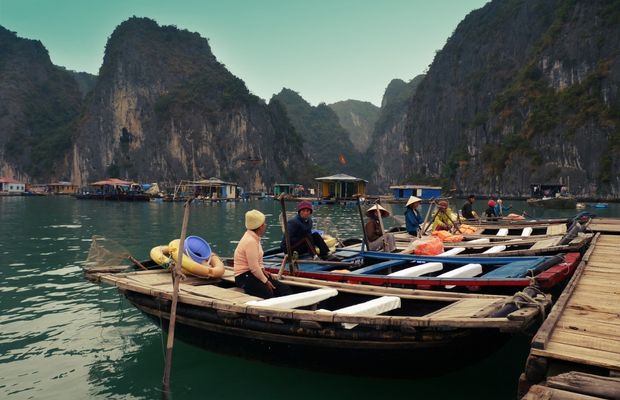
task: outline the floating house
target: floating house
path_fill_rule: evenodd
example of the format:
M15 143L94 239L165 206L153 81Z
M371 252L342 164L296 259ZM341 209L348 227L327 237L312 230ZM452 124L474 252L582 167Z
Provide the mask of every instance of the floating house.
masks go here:
M393 195L393 199L397 201L405 201L411 196L415 196L425 200L433 198L437 198L441 197L442 188L438 186L410 185L396 185L394 186L390 186L390 191L391 189Z
M141 185L137 183L113 178L109 179L103 180L91 183L87 187L82 189L75 195L77 199L90 199L99 200L122 201L149 201L151 197L144 192Z
M236 183L224 181L218 178L212 177L210 178L196 181L182 180L179 184L175 186L175 190L173 196L173 200L178 200L193 197L201 198L206 200L209 199L213 201L234 201L239 199L240 195L239 187Z
M11 178L0 178L0 194L7 195L23 195L25 191L25 184L17 181Z
M46 185L47 187L47 192L51 194L58 195L73 195L78 191L79 187L69 182L60 181L60 182L51 183Z
M344 200L356 200L358 196L364 196L366 192L366 185L369 181L344 174L335 174L335 175L316 178L315 179L318 183L318 190L317 190L319 198L337 201Z

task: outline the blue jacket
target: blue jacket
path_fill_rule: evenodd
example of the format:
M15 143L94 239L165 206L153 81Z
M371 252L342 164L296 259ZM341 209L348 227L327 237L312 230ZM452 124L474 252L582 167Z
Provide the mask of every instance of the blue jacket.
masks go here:
M420 229L420 225L423 223L423 219L418 211L408 207L405 212L406 222L406 229L409 234L413 235L417 235L418 230Z
M503 216L505 211L506 212L507 212L513 207L501 205L499 203L495 203L497 204L494 207L495 215L498 216Z
M312 234L312 230L313 222L311 217L306 220L302 219L300 215L298 215L288 220L287 227L291 245L294 245L301 240L306 237L311 238ZM286 244L286 238L284 235L281 241L280 249L285 252L287 251Z

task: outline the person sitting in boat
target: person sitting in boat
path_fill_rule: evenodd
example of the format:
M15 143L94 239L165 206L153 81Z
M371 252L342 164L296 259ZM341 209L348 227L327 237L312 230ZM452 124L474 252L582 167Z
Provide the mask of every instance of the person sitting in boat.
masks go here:
M493 220L497 219L497 215L495 211L496 202L493 198L488 201L488 207L485 211L485 215L487 218L487 220Z
M333 257L329 255L329 249L325 242L319 233L312 231L313 223L311 216L313 212L312 204L308 201L301 201L297 207L297 215L287 221L287 227L289 238L291 245L291 250L298 253L298 255L308 254L317 255L324 260L332 259ZM287 254L286 237L283 237L279 248ZM316 247L319 247L319 253L316 254Z
M503 204L503 200L500 198L498 198L494 207L495 214L498 218L504 216L504 213L508 213L509 211L512 207L512 205L508 206L504 206Z
M470 194L467 199L467 200L462 207L461 212L462 217L469 220L473 220L478 219L478 215L477 214L473 209L473 204L475 201L475 196L472 194Z
M423 220L418 209L420 205L422 200L415 196L410 196L406 204L405 217L406 225L406 229L409 234L414 236L418 236Z
M287 285L274 279L272 275L263 268L263 250L260 241L266 230L265 215L260 211L253 209L245 213L245 223L246 231L237 246L234 252L234 273L236 286L243 289L247 294L264 298L268 298L292 294L291 288Z
M431 227L433 231L438 230L454 231L457 229L456 222L456 216L450 208L447 200L442 200L437 203L437 210L434 215L432 221Z
M394 235L391 233L386 233L383 229L382 218L388 217L391 214L384 208L378 204L371 207L367 210L366 214L369 219L365 226L365 232L368 243L369 250L374 251L378 251L393 252L396 248Z

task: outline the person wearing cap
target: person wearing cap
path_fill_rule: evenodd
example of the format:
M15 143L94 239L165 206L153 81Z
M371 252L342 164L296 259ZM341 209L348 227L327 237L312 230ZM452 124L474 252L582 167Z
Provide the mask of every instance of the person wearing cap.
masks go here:
M406 204L405 216L406 228L407 232L411 235L417 236L420 229L421 224L423 223L423 219L418 209L420 205L422 200L415 196L410 196Z
M369 208L366 212L366 214L369 219L365 226L366 237L368 240L368 246L370 251L379 251L392 252L396 248L394 235L391 233L387 233L382 230L382 224L379 219L379 213L381 214L381 218L389 217L390 213L380 205L377 204Z
M485 210L485 214L487 218L488 219L495 220L497 217L495 210L496 203L494 199L490 199L487 204L488 204L488 208Z
M473 204L475 201L475 197L472 193L468 197L461 210L461 214L463 218L470 220L478 219L478 218L477 214L473 210Z
M333 258L329 254L329 249L322 237L318 232L312 232L313 222L311 216L313 212L312 204L308 201L301 201L297 206L297 215L287 221L287 229L291 246L291 250L298 253L298 255L309 254L316 254L315 246L319 248L319 253L317 254L320 258L325 260ZM281 241L280 248L284 253L287 253L286 238L284 235Z
M264 254L260 240L265 233L266 229L265 215L260 211L253 209L245 213L245 223L246 231L237 246L234 252L234 273L236 286L243 289L247 294L264 298L268 298L292 294L291 288L287 285L274 279L272 275L263 268L263 254Z
M454 231L456 228L456 216L450 208L447 200L440 200L437 204L437 210L433 217L433 221L431 226L433 231L438 230Z

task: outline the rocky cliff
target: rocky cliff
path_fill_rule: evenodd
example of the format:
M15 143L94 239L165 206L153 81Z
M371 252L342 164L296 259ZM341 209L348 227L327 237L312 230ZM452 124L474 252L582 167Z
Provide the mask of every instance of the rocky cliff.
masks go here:
M432 183L433 179L426 176L420 176L411 170L407 156L410 152L404 133L409 104L418 86L425 75L420 75L408 82L398 79L392 80L386 89L383 97L380 111L372 133L370 145L367 150L366 160L374 160L373 170L370 181L370 187L376 191L385 192L391 185L414 182L418 184Z
M346 130L353 145L359 152L365 152L370 144L371 136L376 122L379 115L379 108L369 102L365 102L356 100L345 100L328 105L337 115L341 126Z
M527 194L530 183L541 182L569 184L572 192L582 195L620 194L620 105L619 101L620 63L620 1L532 0L503 0L492 2L468 15L459 25L445 46L437 55L409 105L405 125L407 161L416 173L442 179L444 183L459 192Z
M58 175L52 173L63 159L65 153L71 146L72 135L75 129L74 121L78 117L82 98L77 83L69 72L52 64L47 51L39 41L20 38L13 32L0 27L0 175L28 182L45 182L54 178L67 178L69 174L65 172Z
M72 181L83 183L111 176L147 181L176 182L181 179L194 179L216 177L237 182L247 190L266 190L274 182L301 176L307 169L307 158L302 154L303 141L291 125L283 108L277 104L267 105L249 92L243 81L232 75L213 55L207 40L196 34L169 26L160 27L152 20L134 17L118 26L108 41L98 81L89 98L71 154L67 158L67 166L72 172Z

